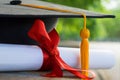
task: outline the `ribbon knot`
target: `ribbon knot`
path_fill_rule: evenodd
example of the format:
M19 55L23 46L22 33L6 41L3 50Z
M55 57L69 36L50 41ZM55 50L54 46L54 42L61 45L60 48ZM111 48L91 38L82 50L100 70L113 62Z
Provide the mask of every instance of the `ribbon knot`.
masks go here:
M53 56L58 55L58 52L56 52L57 48L53 49L49 51L50 54L48 55Z
M62 67L65 71L66 70L72 73L76 76L80 78L86 79L89 80L95 77L93 76L94 77L89 77L82 74L80 72L66 64L61 58L59 54L58 48L57 48L60 38L59 40L59 36L55 29L54 29L50 32L48 34L45 28L44 22L38 19L36 20L35 21L32 27L28 33L29 37L33 39L34 40L39 43L39 47L41 48L46 59L44 59L44 62L42 68L44 70L52 69L52 72L45 75L45 76L50 77L62 77L63 75L63 73L61 69Z

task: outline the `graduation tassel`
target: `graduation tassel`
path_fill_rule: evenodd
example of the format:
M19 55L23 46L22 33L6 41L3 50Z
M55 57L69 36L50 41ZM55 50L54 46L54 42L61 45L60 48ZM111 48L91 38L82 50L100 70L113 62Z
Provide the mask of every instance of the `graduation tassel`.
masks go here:
M87 76L88 76L88 72L87 72L89 69L89 43L88 39L90 35L90 33L88 29L86 27L86 15L83 14L84 18L84 26L82 30L80 32L80 37L82 38L80 46L80 51L81 55L80 60L81 58L80 62L81 60L81 64L82 74L83 74Z

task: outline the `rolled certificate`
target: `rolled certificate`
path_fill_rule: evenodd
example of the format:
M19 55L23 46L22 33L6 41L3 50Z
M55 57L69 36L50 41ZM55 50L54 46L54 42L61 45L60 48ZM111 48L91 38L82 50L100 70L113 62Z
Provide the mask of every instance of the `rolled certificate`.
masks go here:
M44 59L43 54L41 48L40 48L37 46L21 45L4 44L0 44L0 71L13 71L34 70L38 70L42 67L43 61L43 57ZM113 67L113 66L115 62L114 56L112 52L107 50L92 50L91 48L90 53L90 68L93 69L99 69L103 68L101 69L109 68ZM79 48L72 48L62 47L58 47L58 50L59 48L61 58L69 65L72 67L77 68L80 66L79 51L80 53Z

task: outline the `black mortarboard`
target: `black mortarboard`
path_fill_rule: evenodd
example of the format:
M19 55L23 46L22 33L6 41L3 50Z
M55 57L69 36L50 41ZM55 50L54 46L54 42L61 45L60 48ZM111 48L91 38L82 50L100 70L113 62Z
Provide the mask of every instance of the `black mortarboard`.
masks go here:
M68 13L56 11L49 10L43 9L31 8L33 7L20 6L19 4L23 3L24 4L30 4L39 5L62 9L80 12L85 13L88 18L112 18L116 17L113 15L109 15L103 14L92 12L85 10L76 8L68 7L60 5L58 5L50 3L37 0L12 0L0 0L0 31L0 43L5 43L26 44L36 44L35 42L28 37L27 33L32 25L35 19L39 19L38 18L44 21L46 26L47 31L50 31L54 26L55 28L55 23L57 22L57 18L61 18L74 17L84 17L81 15L72 13Z

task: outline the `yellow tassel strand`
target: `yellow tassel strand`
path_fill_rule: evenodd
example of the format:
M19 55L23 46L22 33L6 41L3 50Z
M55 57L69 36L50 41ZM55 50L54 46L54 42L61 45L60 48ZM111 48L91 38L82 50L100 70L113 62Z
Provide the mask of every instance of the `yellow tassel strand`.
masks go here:
M84 26L82 30L80 31L80 35L82 39L80 46L81 48L80 47L81 59L81 69L86 71L82 71L82 74L86 75L87 76L88 76L88 72L87 72L89 68L89 43L88 38L90 37L90 33L88 29L86 27L86 16L84 16Z
M88 76L88 72L86 70L90 69L89 68L89 44L88 39L90 35L90 33L88 29L85 29L83 28L80 33L80 35L82 39L81 44L81 49L80 47L81 51L80 49L81 55L81 69L84 70L86 71L81 72L85 75Z
M55 8L45 6L41 6L32 4L21 4L19 5L29 7L43 9L55 11L61 12L72 13L82 15L84 18L84 26L80 33L81 38L82 38L81 44L80 47L81 45L80 51L81 55L80 60L81 58L80 62L81 60L81 69L83 70L82 73L83 74L87 76L88 76L88 72L87 71L89 68L89 44L88 39L90 35L90 33L88 29L86 27L86 15L84 13L76 12L69 10L67 10Z

